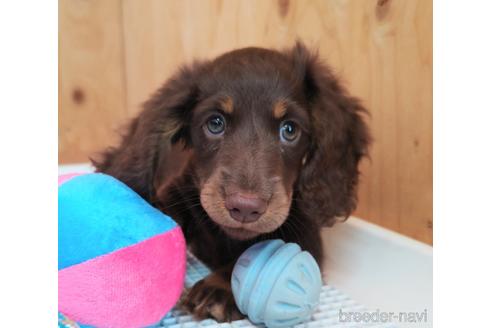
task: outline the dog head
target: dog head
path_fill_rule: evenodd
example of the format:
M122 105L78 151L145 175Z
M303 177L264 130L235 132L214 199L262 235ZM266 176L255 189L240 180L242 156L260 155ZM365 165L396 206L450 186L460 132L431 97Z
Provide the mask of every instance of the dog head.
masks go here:
M176 74L144 104L144 110L133 122L121 146L106 153L105 160L97 165L121 173L119 178L128 183L144 196L165 199L167 190L184 174L189 174L199 192L199 202L208 215L226 234L236 239L247 239L276 230L295 209L324 225L333 224L335 217L347 217L355 206L355 187L358 176L358 162L366 152L369 139L361 114L364 110L357 100L348 95L328 68L301 44L297 43L291 50L279 51L256 48L246 48L227 53L211 61L197 63L183 68ZM113 162L117 159L117 170Z

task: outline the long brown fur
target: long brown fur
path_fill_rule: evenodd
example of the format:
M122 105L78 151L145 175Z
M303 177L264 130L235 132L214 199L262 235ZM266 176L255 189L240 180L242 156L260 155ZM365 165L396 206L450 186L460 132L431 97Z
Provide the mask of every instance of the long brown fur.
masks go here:
M144 104L142 112L131 122L118 147L107 149L100 158L93 161L98 171L109 174L121 180L155 206L171 216L182 226L190 250L216 272L212 276L198 284L188 293L182 305L199 318L212 317L218 320L230 320L239 316L233 301L229 283L231 269L239 255L248 247L259 240L277 238L299 243L302 248L311 252L320 264L323 258L320 234L321 226L330 226L339 218L347 218L356 207L356 187L359 175L358 166L360 159L366 155L370 137L362 116L366 112L358 100L348 95L332 72L318 57L298 42L291 50L279 51L256 48L246 48L227 53L211 61L199 62L181 69L170 79ZM221 204L224 193L246 189L269 200L271 212L263 218L232 233L228 227L234 224ZM224 104L224 98L228 107L228 129L221 139L211 139L204 135L201 114L217 110ZM299 117L303 131L297 144L285 146L278 142L278 116L290 113Z

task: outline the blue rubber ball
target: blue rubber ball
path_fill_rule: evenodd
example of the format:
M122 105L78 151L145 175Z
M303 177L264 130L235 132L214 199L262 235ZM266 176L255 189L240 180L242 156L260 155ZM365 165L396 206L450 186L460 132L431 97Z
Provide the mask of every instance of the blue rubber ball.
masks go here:
M299 245L277 239L264 241L253 245L240 256L233 270L231 282L234 298L239 309L243 314L247 315L252 322L258 324L262 323L271 328L292 326L307 320L317 307L321 290L322 283L320 270L315 260L310 253L301 250Z

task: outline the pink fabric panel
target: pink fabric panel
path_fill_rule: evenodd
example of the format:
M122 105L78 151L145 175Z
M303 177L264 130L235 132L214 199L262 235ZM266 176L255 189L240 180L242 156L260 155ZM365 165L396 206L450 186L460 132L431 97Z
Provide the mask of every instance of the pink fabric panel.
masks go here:
M139 243L61 270L58 274L59 288L59 310L70 318L83 324L87 324L99 327L141 327L157 323L176 303L182 291L183 287L186 265L186 249L184 238L180 228L176 227L166 232Z
M87 173L70 173L68 174L60 175L58 178L58 186L59 186L69 180L77 176L82 175Z

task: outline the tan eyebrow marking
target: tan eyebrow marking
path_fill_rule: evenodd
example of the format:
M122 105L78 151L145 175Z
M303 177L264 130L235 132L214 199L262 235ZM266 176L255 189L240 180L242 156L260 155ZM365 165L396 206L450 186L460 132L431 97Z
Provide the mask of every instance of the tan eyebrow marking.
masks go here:
M228 96L224 98L220 101L223 111L228 114L232 114L233 110L233 99L229 96Z
M280 100L276 102L273 107L273 114L276 119L279 119L283 117L286 112L287 108L286 103L284 100Z

